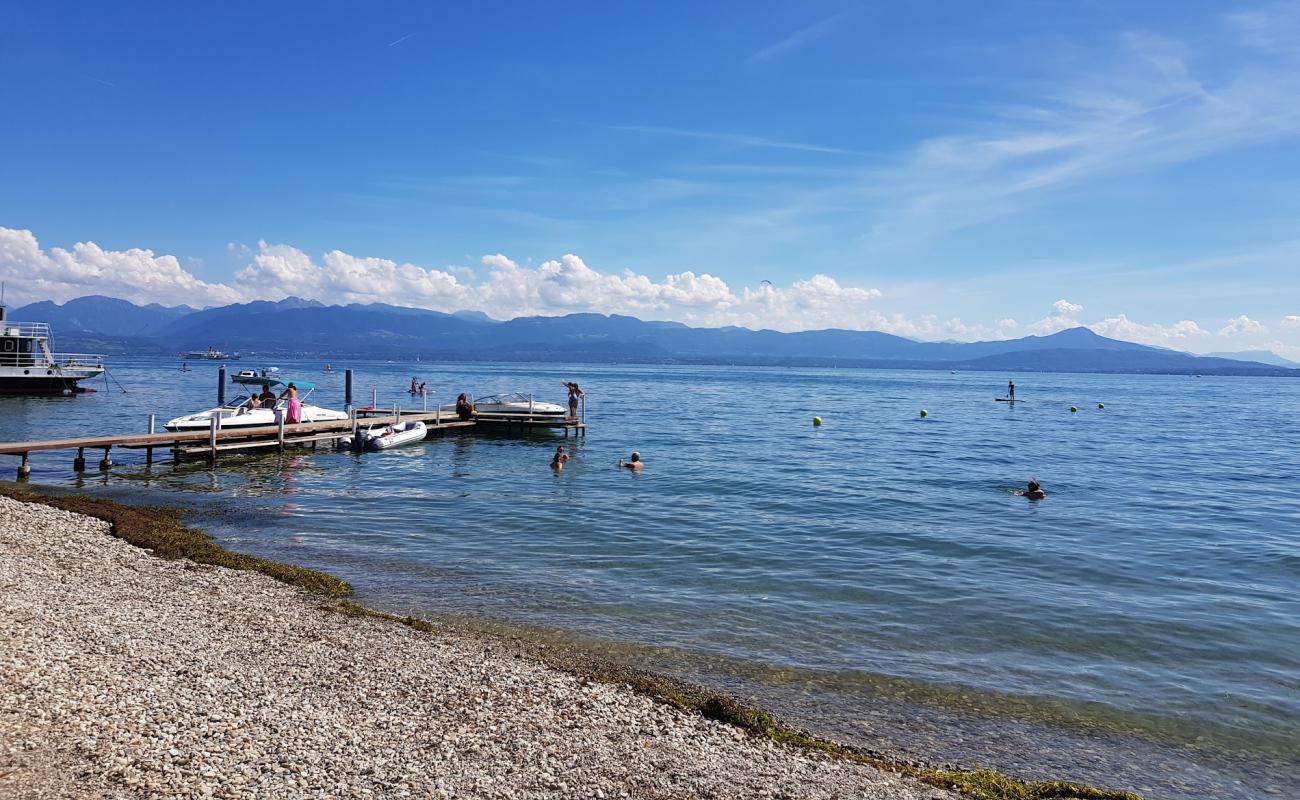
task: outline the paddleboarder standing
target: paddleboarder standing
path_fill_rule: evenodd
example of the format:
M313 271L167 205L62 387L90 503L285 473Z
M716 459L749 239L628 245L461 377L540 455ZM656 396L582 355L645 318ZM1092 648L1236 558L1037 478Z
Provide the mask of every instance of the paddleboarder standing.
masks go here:
M1015 386L1013 381L1009 381L1008 386L1008 398L1011 402L1015 400Z

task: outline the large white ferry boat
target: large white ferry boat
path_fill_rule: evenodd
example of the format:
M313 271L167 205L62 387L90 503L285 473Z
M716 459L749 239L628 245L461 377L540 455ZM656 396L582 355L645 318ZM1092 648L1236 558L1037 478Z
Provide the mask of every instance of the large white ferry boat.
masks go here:
M0 305L0 395L53 395L81 393L88 390L78 386L80 381L96 378L104 373L103 355L85 354L60 354L53 352L53 336L47 323L8 321L4 305Z

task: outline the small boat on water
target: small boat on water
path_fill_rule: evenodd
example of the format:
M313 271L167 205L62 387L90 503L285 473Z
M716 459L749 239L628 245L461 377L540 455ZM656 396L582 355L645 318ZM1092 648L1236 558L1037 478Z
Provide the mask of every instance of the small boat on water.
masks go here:
M4 306L0 304L0 395L67 395L95 391L79 387L78 382L99 377L105 372L102 355L78 354L61 354L53 352L53 337L48 323L7 321Z
M394 425L372 426L364 431L358 432L358 439L361 446L368 450L379 451L390 449L422 441L426 438L427 430L425 423L418 421L412 421Z
M220 418L221 429L244 428L277 425L276 414L288 415L288 400L278 397L291 382L298 389L302 422L341 421L349 418L346 413L313 405L305 401L315 388L315 383L293 380L281 376L270 370L244 370L231 377L231 383L248 388L222 406L169 420L164 426L169 432L209 430L213 416ZM261 394L269 394L277 396L252 407L251 399Z
M204 351L192 351L185 353L183 357L188 360L201 360L220 361L241 360L241 355L237 353L229 353L210 347Z
M529 395L518 392L487 396L476 399L473 404L477 414L497 415L561 417L567 415L567 409L559 404L536 401ZM457 410L455 403L441 406L440 411L444 413L455 414Z

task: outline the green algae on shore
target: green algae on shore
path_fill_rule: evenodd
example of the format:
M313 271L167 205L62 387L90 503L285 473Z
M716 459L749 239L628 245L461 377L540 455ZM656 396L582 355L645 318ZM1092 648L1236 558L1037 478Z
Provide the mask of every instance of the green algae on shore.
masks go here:
M187 559L196 563L259 572L282 582L330 597L341 597L352 594L352 587L344 581L323 572L230 551L218 544L207 534L184 524L180 512L173 508L122 504L110 500L83 495L46 493L8 482L0 482L0 494L19 501L36 503L102 520L110 524L113 535L164 559Z
M570 650L563 653L511 643L548 666L592 681L621 685L672 706L799 749L816 751L917 779L933 786L960 791L978 800L1142 800L1136 793L1061 781L1025 782L992 770L941 770L899 761L883 755L818 738L783 724L769 712L746 706L729 697L654 674L602 662L587 652L576 658ZM131 505L84 495L46 493L29 486L0 481L0 495L108 521L113 535L164 559L187 559L195 563L259 572L287 584L335 599L352 594L352 587L343 580L319 571L233 552L216 543L208 534L185 525L178 510L164 507ZM321 606L326 611L402 624L422 633L437 634L439 629L426 620L373 610L347 600Z

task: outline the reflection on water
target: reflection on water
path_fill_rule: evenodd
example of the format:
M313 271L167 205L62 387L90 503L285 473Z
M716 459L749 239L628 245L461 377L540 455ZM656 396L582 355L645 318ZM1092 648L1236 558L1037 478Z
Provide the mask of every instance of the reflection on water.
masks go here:
M386 453L314 452L223 458L219 470L116 453L113 472L71 475L69 454L36 457L33 480L192 506L201 524L232 547L329 571L355 584L364 601L405 613L474 619L576 637L785 711L815 729L900 753L1143 788L1156 797L1265 797L1300 765L1300 602L1300 471L1295 450L1300 383L1287 380L1034 374L1016 382L1026 402L1011 408L993 402L1005 375L622 366L357 364L360 394L373 382L387 404L418 370L445 403L461 391L535 391L541 399L563 399L559 380L577 377L588 392L589 438L572 440L572 460L560 474L546 467L560 435L457 435ZM0 401L0 439L41 431L142 430L148 412L164 418L210 405L215 369L182 376L164 397L150 390L158 364L113 367L130 392L47 401ZM1012 494L1032 474L1044 482L1049 498L1032 504ZM342 376L324 376L317 403L341 405ZM613 466L635 448L649 464L640 475Z

